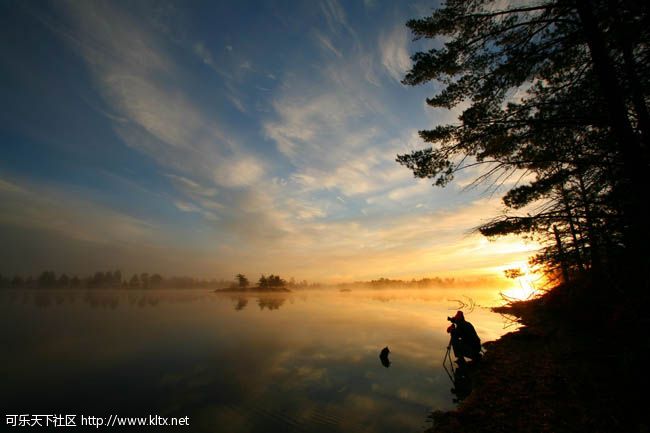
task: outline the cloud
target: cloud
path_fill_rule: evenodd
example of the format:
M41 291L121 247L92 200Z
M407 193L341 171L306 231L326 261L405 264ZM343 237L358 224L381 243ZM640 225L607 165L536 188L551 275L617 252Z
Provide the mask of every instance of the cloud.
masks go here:
M523 244L521 240L514 238L505 238L489 242L478 234L466 235L468 230L478 224L485 215L495 210L496 203L485 200L479 200L467 206L447 211L430 212L419 215L383 215L336 220L319 219L305 221L283 241L283 257L268 258L268 264L274 268L294 272L298 269L309 269L309 273L317 278L334 279L352 280L356 279L375 278L379 275L390 277L402 277L461 274L481 275L493 273L495 268L505 263L524 259L537 248L536 244Z
M7 181L3 179L0 179L0 190L1 192L12 193L27 193L24 189L17 185L11 182Z
M190 213L197 213L203 216L206 220L213 221L217 221L220 219L214 212L208 211L199 207L192 203L180 201L173 201L176 208L183 212Z
M340 58L342 57L342 53L338 50L328 38L318 31L314 31L314 34L321 47L328 51L332 53L336 56Z
M68 3L68 10L75 22L75 46L88 64L102 96L119 117L126 121L113 124L116 131L126 144L155 159L159 164L188 172L196 172L197 168L208 174L210 164L234 144L215 120L216 116L206 113L205 109L195 104L179 84L183 81L180 70L167 52L163 43L140 22L109 3L99 2ZM193 49L206 63L213 64L212 57L202 44L197 44Z
M331 31L337 33L338 29L341 27L349 28L345 12L337 0L323 0L319 2L321 10Z
M214 60L211 53L205 46L202 42L197 42L194 46L194 52L206 65L214 66Z
M381 62L389 75L400 83L405 74L411 67L411 62L408 50L408 44L409 40L407 30L405 26L402 25L394 27L389 33L380 35L379 44Z
M56 232L73 239L98 243L112 242L125 243L139 242L146 244L156 243L161 230L149 221L137 218L109 209L90 201L71 198L57 190L40 187L31 187L20 186L5 180L0 180L0 197L6 210L0 217L0 224L17 226L27 228L36 228Z
M265 173L264 164L258 159L249 155L230 158L217 162L213 176L216 183L223 186L236 188L250 186L254 185L261 180Z
M163 168L175 187L188 197L173 203L178 210L197 212L211 222L219 218L214 211L224 209L224 204L213 199L219 188L239 188L251 186L260 180L266 173L265 165L255 154L229 135L219 121L219 117L212 107L198 104L186 85L193 78L170 54L165 43L158 34L111 3L69 3L69 12L75 22L75 46L88 64L101 95L122 121L113 123L114 130L124 143L151 158ZM214 57L204 43L198 41L191 50L202 62L218 71ZM246 111L242 102L230 91L223 96L229 99L238 110ZM250 62L244 62L240 67L252 69ZM223 194L224 200L234 198Z
M391 189L385 194L379 197L372 197L367 200L370 203L387 198L393 201L400 201L411 198L424 196L432 194L432 187L430 183L426 181L420 181L412 184Z
M170 174L165 175L170 179L171 179L175 186L183 190L191 195L195 195L207 197L212 197L217 195L217 189L210 187L205 187L194 181L185 177L177 175Z
M334 74L328 69L325 76L327 81L320 87L324 89L338 85L343 87L339 92L319 92L306 97L298 95L300 90L286 94L276 99L273 104L277 118L263 124L267 137L275 141L278 151L287 157L296 168L290 177L304 191L331 190L337 189L346 196L365 194L394 187L397 182L403 182L409 178L408 172L394 162L394 156L401 147L401 138L394 138L395 131L385 129L392 123L390 117L384 118L387 122L383 124L377 120L384 115L370 92L365 92L347 77L347 70L339 71L343 76Z
M244 104L241 100L241 99L229 93L228 98L232 103L235 108L242 113L247 113L248 110L246 108Z
M0 273L35 273L47 269L63 272L86 274L95 270L116 269L131 272L188 273L198 275L230 274L238 266L225 260L217 261L202 247L195 242L195 227L170 226L169 221L163 222L114 210L89 195L84 195L78 190L72 193L64 187L48 184L18 182L0 178L0 200L3 204L3 211L0 215L0 240L13 248L0 250ZM175 204L187 211L198 212L208 220L213 217L204 214L205 210L191 203L179 201ZM209 236L202 234L204 244L210 245Z
M375 86L380 88L381 83L379 78L376 73L375 69L374 60L374 56L370 54L359 54L359 60L360 68L366 81Z
M276 142L278 151L290 159L293 164L299 167L312 166L330 167L337 164L369 145L378 133L376 125L371 118L374 113L372 103L361 98L358 91L346 92L344 88L337 92L330 92L323 89L322 93L309 96L299 96L305 93L300 89L294 93L276 98L272 104L278 119L264 123L264 133Z
M199 212L200 208L190 203L179 201L175 201L174 204L178 209L184 212Z

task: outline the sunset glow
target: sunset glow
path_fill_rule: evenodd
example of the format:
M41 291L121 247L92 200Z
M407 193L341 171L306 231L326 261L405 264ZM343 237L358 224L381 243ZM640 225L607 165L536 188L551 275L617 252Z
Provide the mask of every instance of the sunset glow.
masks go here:
M530 299L542 293L540 289L543 284L543 275L535 272L531 270L526 261L515 261L504 267L503 270L510 269L517 269L521 271L521 275L513 280L513 287L510 288L501 292L506 299L517 300L525 300Z

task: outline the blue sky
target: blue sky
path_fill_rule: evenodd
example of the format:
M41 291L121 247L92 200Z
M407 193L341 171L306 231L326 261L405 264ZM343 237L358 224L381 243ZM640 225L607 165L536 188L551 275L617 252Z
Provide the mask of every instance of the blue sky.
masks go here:
M433 46L430 41L413 42L404 22L430 13L436 2L363 0L281 1L205 1L201 2L4 1L0 3L0 143L2 154L0 165L0 238L4 243L0 273L35 272L47 268L73 273L119 268L126 272L155 272L228 278L235 273L271 273L323 281L345 281L381 277L418 277L438 275L485 274L525 258L531 247L511 238L492 243L466 232L499 210L498 198L479 189L463 190L475 173L467 173L446 189L435 188L396 163L395 156L424 146L416 131L456 120L459 111L432 110L424 100L437 90L434 84L412 88L400 84L413 52Z

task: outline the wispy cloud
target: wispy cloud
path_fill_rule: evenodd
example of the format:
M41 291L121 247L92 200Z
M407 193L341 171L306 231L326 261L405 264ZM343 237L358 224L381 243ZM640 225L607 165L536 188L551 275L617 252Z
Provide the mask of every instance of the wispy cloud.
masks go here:
M159 35L134 21L131 17L110 3L70 3L70 14L75 18L78 48L92 71L99 89L108 104L125 121L114 123L114 129L124 142L156 161L159 165L175 172L166 174L178 188L195 200L197 196L204 196L202 202L215 207L215 202L204 199L215 195L218 187L233 188L248 186L258 181L265 173L264 165L259 158L231 137L219 122L217 113L208 107L196 103L186 87L189 77L168 52L164 41ZM203 43L195 43L193 51L204 63L218 70L213 55ZM212 210L203 209L200 213L210 220L217 219ZM243 103L230 94L230 99L239 110L245 111ZM181 210L188 210L187 206L175 206ZM245 63L243 67L250 68L250 63ZM190 180L188 176L201 180Z
M194 53L203 63L209 67L215 72L225 79L232 79L231 75L218 66L217 62L209 48L203 43L203 42L199 41L194 43L192 49Z
M393 28L390 32L382 34L379 39L379 44L381 56L381 61L385 69L390 76L397 81L401 81L404 77L405 73L411 68L411 62L408 50L408 43L409 39L407 30L405 26L401 25Z
M27 228L35 228L56 232L73 239L98 243L135 243L152 244L162 239L160 230L151 222L111 210L91 201L72 198L57 189L41 187L24 187L10 181L0 179L0 198L5 209L0 216L0 223Z
M114 111L128 122L114 125L117 131L127 144L154 158L162 165L193 171L208 164L218 156L217 151L232 144L220 126L193 103L183 89L174 85L178 80L180 72L164 48L163 43L127 14L107 3L94 2L90 3L69 3L70 14L75 18L78 47L94 76L101 93ZM203 56L203 61L212 62L208 53L199 44L197 48Z
M203 186L196 182L188 178L182 176L171 174L165 175L178 187L191 195L195 195L208 197L212 197L217 195L217 189L212 187L207 187Z
M333 33L337 33L338 29L342 27L349 28L347 21L346 13L337 0L320 0L320 7L323 14L326 19L329 28Z
M342 54L333 44L330 39L318 31L314 31L314 35L321 47L340 58Z
M173 201L176 208L183 212L192 213L196 213L202 215L206 219L210 221L218 221L220 218L213 212L204 209L192 203L180 201Z
M213 172L213 177L216 183L222 186L229 187L245 187L254 185L262 179L265 173L264 163L257 158L247 155L236 156L223 160L217 162Z

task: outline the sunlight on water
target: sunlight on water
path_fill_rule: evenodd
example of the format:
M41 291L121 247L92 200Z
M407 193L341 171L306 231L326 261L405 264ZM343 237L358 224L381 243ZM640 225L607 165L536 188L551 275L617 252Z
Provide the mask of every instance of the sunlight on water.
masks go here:
M274 431L374 432L421 431L431 410L452 408L452 386L441 365L448 341L446 317L462 304L468 320L474 324L483 341L494 339L513 328L503 329L512 323L484 308L497 302L497 293L478 290L443 290L307 291L284 294L219 294L200 290L132 291L5 291L0 294L0 312L5 322L2 335L5 377L0 398L8 403L6 413L55 413L94 414L190 416L190 427L183 431L263 432ZM383 368L377 355L384 346L390 347L390 368Z

